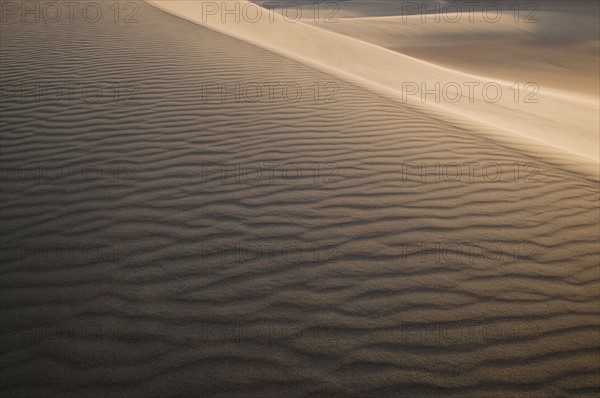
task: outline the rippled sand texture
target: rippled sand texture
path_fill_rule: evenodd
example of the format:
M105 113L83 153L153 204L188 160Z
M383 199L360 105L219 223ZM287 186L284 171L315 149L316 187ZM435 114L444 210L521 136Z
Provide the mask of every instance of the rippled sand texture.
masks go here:
M594 166L531 141L506 140L486 127L432 113L425 107L406 104L247 43L185 21L140 2L137 24L113 23L111 15L94 24L81 21L46 24L1 23L1 77L5 90L0 128L1 182L1 384L3 397L152 397L175 396L230 397L591 397L599 386L598 175ZM202 95L204 86L216 83L294 83L304 90L297 102L263 96L257 103ZM72 99L44 95L38 101L14 95L14 84L98 84L105 89L97 102L84 101L78 90ZM474 173L452 182L454 164L473 164ZM339 89L332 98L313 90L328 83ZM126 91L114 97L115 81ZM445 174L436 182L436 162ZM422 178L415 172L417 165L427 168Z

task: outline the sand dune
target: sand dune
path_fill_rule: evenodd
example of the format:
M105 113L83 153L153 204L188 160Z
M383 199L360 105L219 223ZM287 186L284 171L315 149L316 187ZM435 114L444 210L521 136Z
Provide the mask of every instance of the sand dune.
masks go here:
M269 17L256 20L225 18L219 13L210 16L202 2L150 0L150 3L181 17L196 22L225 33L343 77L371 85L409 101L423 102L441 112L449 112L492 126L496 129L530 138L599 163L600 159L598 154L600 117L597 111L599 107L599 99L556 91L542 87L520 85L512 91L513 82L487 78L450 69L404 55L369 43L326 31L302 22L290 23L281 15L274 13ZM428 98L425 94L429 89L435 92Z
M251 2L281 14L285 12L291 17L296 18L295 11L300 8L302 12L298 17L305 21L315 20L315 3L319 3L319 15L332 18L357 18L407 15L432 15L442 12L450 13L457 10L457 6L468 18L469 12L477 12L489 10L490 18L494 17L496 10L502 10L502 17L506 16L512 18L515 14L516 2L512 0L478 1L474 2L464 1L434 0L421 1L405 0L341 0L332 2L327 0L307 1L285 0L250 0ZM547 12L578 13L584 15L598 13L599 6L596 2L588 0L541 0L533 2L519 2L520 16L535 19L539 12Z
M590 136L593 103L551 91L540 92L541 108L522 109L506 103L476 104L464 112L417 101L404 102L394 86L395 78L376 80L372 73L396 66L423 79L474 77L306 25L287 26L267 41L265 27L197 25L142 2L133 24L115 23L108 8L112 1L99 1L110 16L95 23L61 21L54 24L1 23L0 44L3 92L0 137L2 180L0 187L1 233L2 395L9 397L348 397L591 397L598 388L598 218L598 171ZM365 67L346 71L325 56L337 45L340 51L365 51ZM278 88L273 97L240 95L236 83L250 90L255 84L300 87L302 94L285 96ZM295 45L294 34L301 34L307 51L279 48L278 36ZM558 125L572 133L561 149ZM506 133L519 122L527 129ZM186 2L168 1L169 6L184 7ZM534 126L550 138L535 137ZM511 125L502 116L516 113ZM323 59L306 58L322 51ZM58 98L55 86L65 89Z
M600 6L597 2L583 1L549 1L527 2L502 1L466 2L430 1L426 3L410 1L349 1L332 3L322 2L317 13L313 3L283 0L276 3L265 1L255 2L293 19L297 7L302 7L302 21L424 60L462 71L492 78L521 82L535 82L545 88L574 91L598 98L600 69L598 64L600 28L597 21L600 16ZM499 16L494 11L497 6L503 11Z
M438 17L429 16L424 20L418 15L401 16L350 18L338 19L337 23L317 23L320 27L340 33L418 58L454 69L485 76L489 79L497 78L514 82L535 82L544 89L555 89L578 92L595 98L599 96L599 80L600 71L598 63L599 52L597 20L600 16L598 11L584 14L572 11L548 11L535 13L536 23L515 23L510 14L495 23L489 23L481 13L473 13L470 20L468 14L451 14Z

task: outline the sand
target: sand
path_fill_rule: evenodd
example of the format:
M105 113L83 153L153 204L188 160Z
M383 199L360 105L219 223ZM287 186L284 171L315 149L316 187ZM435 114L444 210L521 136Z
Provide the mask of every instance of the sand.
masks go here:
M325 71L394 95L408 102L427 103L429 108L441 113L458 115L463 119L480 122L512 135L520 135L598 163L600 159L598 152L600 116L597 111L599 107L599 99L550 89L538 85L532 86L524 82L515 87L514 82L469 74L410 57L352 37L333 33L302 22L293 23L277 13L254 20L243 19L237 22L234 18L224 19L221 13L211 14L206 11L205 2L190 2L185 0L157 1L150 2L185 19L209 26L218 31L244 40ZM425 93L432 90L435 95L429 99Z
M522 11L517 16L519 22L515 23L515 15L508 4L504 6L505 13L494 23L490 23L480 11L453 13L422 16L417 15L391 16L358 16L339 18L337 23L323 23L319 21L315 25L433 63L464 72L512 82L535 82L543 89L556 89L583 94L595 98L599 96L599 49L598 38L600 34L597 21L600 17L599 4L592 2L571 2L566 10L557 7L564 2L550 1L538 3L539 10L532 14L530 24L523 21L531 11ZM310 18L304 22L315 23Z
M403 100L400 75L429 80L484 78L474 72L419 59L307 23L265 25L197 23L192 2L165 1L137 2L136 23L123 23L127 2L120 2L119 24L114 22L109 1L100 1L106 16L93 24L78 18L50 24L1 23L0 46L3 93L0 133L2 176L0 195L2 260L1 273L2 395L13 397L154 397L177 396L228 397L514 397L593 396L598 387L599 242L597 100L590 92L540 87L538 106L476 100L471 106ZM275 89L253 98L256 83ZM23 94L20 84L42 85ZM345 61L337 61L336 52L349 54ZM382 75L399 67L397 76Z

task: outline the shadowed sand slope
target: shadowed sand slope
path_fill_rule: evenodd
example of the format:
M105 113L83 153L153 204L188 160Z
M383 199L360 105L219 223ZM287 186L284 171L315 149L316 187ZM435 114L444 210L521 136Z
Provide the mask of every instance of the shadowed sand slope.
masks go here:
M487 127L378 94L372 88L321 72L304 64L138 3L137 24L114 23L110 18L95 23L1 24L1 82L10 87L4 94L0 133L2 180L0 195L2 260L1 273L2 352L0 377L3 397L141 397L188 396L233 397L448 397L592 396L598 386L598 176L594 166L579 164L575 157L527 139L507 138ZM270 98L266 89L258 99L252 94L256 84L289 88L285 95L277 88ZM71 96L59 96L48 87L75 85ZM25 83L46 86L25 96L16 88Z

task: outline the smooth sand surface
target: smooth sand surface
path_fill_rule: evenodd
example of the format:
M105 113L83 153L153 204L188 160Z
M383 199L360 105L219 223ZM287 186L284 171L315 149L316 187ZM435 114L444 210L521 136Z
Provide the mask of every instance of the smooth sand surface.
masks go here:
M598 97L600 82L600 66L597 61L600 56L600 46L598 42L572 43L560 43L540 49L540 44L535 41L523 41L509 42L497 40L473 40L461 45L454 45L447 43L415 46L411 45L394 48L405 54L435 63L481 75L489 75L505 80L519 82L535 82L539 86ZM565 57L565 53L573 54Z
M330 1L326 0L308 1L286 0L249 0L254 3L281 14L285 13L291 18L300 17L303 21L315 20L315 3L319 3L319 16L330 19L343 18L353 18L409 15L435 14L441 11L450 13L457 10L457 6L467 17L470 11L477 12L487 10L491 19L495 17L497 10L501 10L501 16L512 18L515 14L516 2L512 0L478 1L460 0L456 1L438 0L415 1L411 0L348 0ZM539 12L549 11L584 15L598 12L599 5L593 0L539 0L534 2L519 2L519 14L522 18L535 19ZM301 15L295 15L298 9L302 10Z
M440 16L429 15L424 18L417 15L399 16L338 18L336 23L316 23L317 26L453 69L488 77L515 82L535 82L543 89L558 89L568 92L581 93L595 98L599 96L599 84L600 68L598 64L599 54L598 4L588 4L577 3L569 10L551 11L542 9L534 14L530 23L524 23L525 13L520 16L520 22L515 24L514 15L507 13L495 23L488 23L481 12L444 14ZM581 12L584 7L591 9L586 13Z
M396 80L370 80L381 55L382 71L405 64L406 74L421 67L425 80L457 72L306 25L287 26L276 38L299 33L331 39L345 51L368 51L364 58L378 61L366 65L352 52L344 64L366 66L343 72L333 57L310 61L307 53L288 56L276 42L259 43L262 31L240 40L241 31L189 22L140 1L136 24L118 24L107 18L96 23L2 24L0 39L2 85L36 84L99 84L106 89L100 100L17 97L11 87L2 103L0 150L3 177L0 192L2 260L1 273L2 348L0 377L3 396L18 397L468 397L591 397L598 388L599 226L597 162L574 153L586 142L597 153L589 137L592 103L547 91L542 108L524 110L509 104L475 105L464 112L417 101L403 102L395 90L383 86ZM295 100L234 101L209 93L204 99L205 87L226 82L300 85L304 94ZM507 111L528 128L549 129L550 143L525 131L510 131L502 119ZM314 84L336 86L335 96L314 100ZM114 100L113 83L137 88L135 95ZM326 40L305 47L327 55L332 43ZM558 125L573 145L558 148Z

